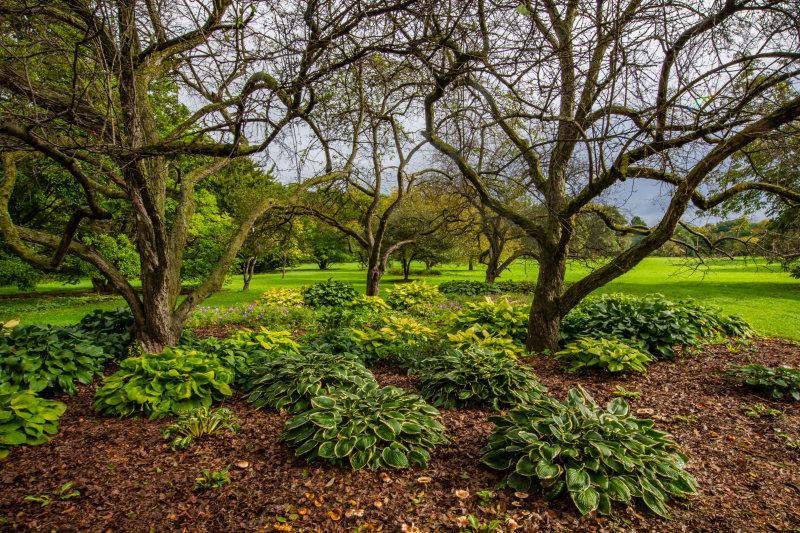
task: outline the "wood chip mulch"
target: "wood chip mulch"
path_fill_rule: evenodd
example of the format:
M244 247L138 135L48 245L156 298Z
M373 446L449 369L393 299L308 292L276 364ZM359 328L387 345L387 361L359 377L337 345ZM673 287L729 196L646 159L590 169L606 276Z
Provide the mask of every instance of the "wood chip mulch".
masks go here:
M387 472L351 471L296 459L292 450L276 441L288 416L267 410L254 410L238 395L226 403L243 422L241 432L210 437L183 451L173 452L159 434L169 421L120 420L103 417L90 410L93 386L82 387L78 396L61 398L68 406L57 435L44 445L14 449L0 464L0 530L15 531L422 531L459 531L458 519L472 513L483 525L500 519L500 531L510 531L515 522L519 531L646 531L675 532L800 531L800 450L788 446L785 435L800 439L800 405L791 401L769 401L718 373L728 365L755 362L769 366L786 365L800 367L800 350L796 344L776 339L763 339L744 346L707 345L702 353L652 365L647 376L592 377L562 373L560 362L545 358L526 359L553 396L563 399L568 389L580 383L602 404L614 397L615 386L644 393L632 403L633 413L656 420L656 427L668 431L692 458L688 468L699 482L700 495L688 501L672 503L673 520L662 520L637 509L618 507L616 516L580 516L569 501L545 502L536 494L521 499L505 488L479 497L478 491L491 491L502 475L476 464L491 428L486 410L445 409L442 416L453 444L434 450L429 468ZM216 472L231 464L231 483L216 489L194 490L195 479L203 468ZM25 496L49 494L70 481L81 495L47 505L25 500ZM378 382L413 389L415 379L389 367L375 370ZM777 416L748 417L744 410L757 404L782 412ZM459 498L455 491L468 491L467 497Z

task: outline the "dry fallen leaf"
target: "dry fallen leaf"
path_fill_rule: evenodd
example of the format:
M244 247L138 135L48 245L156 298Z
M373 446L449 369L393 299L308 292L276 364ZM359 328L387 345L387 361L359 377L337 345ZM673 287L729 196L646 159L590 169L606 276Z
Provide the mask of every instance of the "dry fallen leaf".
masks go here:
M415 480L419 483L428 483L432 481L432 478L425 476L420 476L422 477L419 477Z
M338 521L342 518L342 510L337 508L335 508L328 512L328 516L331 520Z

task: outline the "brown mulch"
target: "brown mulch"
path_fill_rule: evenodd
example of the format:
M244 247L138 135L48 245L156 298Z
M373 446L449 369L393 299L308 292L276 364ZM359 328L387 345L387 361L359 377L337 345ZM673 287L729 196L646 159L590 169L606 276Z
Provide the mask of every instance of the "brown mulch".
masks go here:
M56 436L44 445L14 449L0 464L0 531L280 531L288 523L293 531L401 531L402 525L415 525L422 531L457 531L454 518L472 513L483 523L511 518L522 526L517 531L797 531L800 526L800 450L788 447L782 433L800 438L800 404L771 401L750 392L717 372L731 362L800 366L799 346L780 340L766 339L728 351L725 345L707 346L704 353L652 365L646 377L589 377L562 373L559 362L544 358L527 359L554 397L563 398L569 387L581 384L602 404L614 396L615 385L643 393L631 406L642 417L655 418L657 427L670 432L692 458L688 468L699 480L700 495L685 502L673 502L673 519L668 521L618 505L616 517L580 516L570 502L545 502L536 494L522 500L504 488L482 504L478 491L491 489L503 476L476 463L491 428L486 410L443 410L443 419L453 444L435 449L428 470L412 469L387 473L346 470L296 459L291 449L276 441L288 416L267 410L254 410L238 395L226 403L243 422L239 434L209 437L185 451L172 452L159 433L169 421L119 420L101 416L90 410L92 387L82 387L77 397L62 398L69 405ZM218 489L192 490L201 469L219 470L232 463L231 483ZM48 493L70 481L81 495L45 506L23 499ZM374 370L379 383L412 389L415 379L387 366ZM784 412L779 417L747 417L742 407L757 404ZM468 498L458 499L455 490L469 490Z

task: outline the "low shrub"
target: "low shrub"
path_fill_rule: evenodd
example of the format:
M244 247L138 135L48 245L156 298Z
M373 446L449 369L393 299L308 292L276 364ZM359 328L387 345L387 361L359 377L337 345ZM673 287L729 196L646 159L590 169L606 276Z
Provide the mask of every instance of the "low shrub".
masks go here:
M385 301L392 309L399 310L406 310L412 313L422 315L427 315L433 313L433 307L439 302L443 300L442 294L438 291L436 286L429 285L423 281L396 285L395 287L386 291Z
M382 318L382 325L377 329L353 330L353 335L356 341L360 346L360 354L365 365L371 367L384 360L390 362L405 364L429 349L429 344L437 340L438 336L434 330L420 323L412 318L390 316Z
M724 334L728 335L743 334L749 335L753 332L740 317L724 317L717 308L703 306L692 300L670 301L658 294L641 297L619 294L611 294L586 299L566 315L561 326L560 337L563 342L570 342L579 338L614 338L630 344L637 344L644 350L660 358L671 359L674 355L673 346L694 346L700 338Z
M304 351L309 352L320 352L334 354L350 354L362 361L371 357L368 352L364 350L361 342L357 339L354 331L350 329L334 329L325 332L310 344Z
M494 299L487 297L481 302L465 302L460 311L454 314L449 324L450 330L455 332L467 329L476 324L491 334L509 338L519 343L524 344L527 334L527 330L529 309L525 306L512 304L507 298L502 297Z
M301 305L304 303L303 292L301 288L272 288L264 292L255 302L258 305L276 307L281 307Z
M254 370L253 375L246 388L249 392L248 401L258 408L266 406L277 410L296 413L309 409L311 399L318 395L328 394L337 389L356 389L368 382L375 382L374 376L355 358L349 355L320 353L292 354L270 360Z
M452 349L426 359L420 368L420 378L416 386L423 397L435 406L445 408L479 406L486 406L498 410L505 406L512 406L533 401L547 390L537 382L536 377L530 370L489 350L478 347L473 347L464 351Z
M0 460L8 455L10 448L21 445L36 445L44 443L50 439L49 435L54 435L57 431L58 421L66 409L66 405L58 401L41 398L32 390L19 390L18 386L3 382L0 386Z
M796 401L800 401L800 370L789 367L779 367L773 368L755 364L747 364L749 365L734 366L722 372L763 393L768 397L774 399L781 399L786 396Z
M520 349L510 338L498 335L493 335L487 330L482 328L480 324L476 324L471 327L459 332L447 334L447 343L450 347L461 350L465 350L475 346L489 350L507 360L516 360Z
M389 305L379 296L373 296L361 295L351 301L349 305L351 308L365 310L373 313L377 313L391 309Z
M359 295L351 283L328 279L330 280L318 282L304 289L303 294L304 301L306 305L316 308L327 307L345 307Z
M533 294L536 289L536 283L531 281L521 281L505 280L503 281L499 281L495 283L499 290L505 293L512 293Z
M367 467L373 470L380 468L404 468L415 462L424 469L430 458L429 450L440 444L448 444L444 427L438 420L440 415L437 409L427 404L417 395L392 386L380 388L374 383L369 383L356 391L337 390L326 396L317 396L311 400L312 407L288 420L280 439L295 447L297 456L305 456L309 462L319 459L325 460L335 465L349 465L356 470Z
M94 344L100 347L104 353L115 359L123 358L126 354L131 342L130 335L130 330L133 324L133 315L129 309L119 307L109 310L96 310L86 315L73 327Z
M611 339L593 339L583 338L571 343L554 356L569 360L572 365L565 371L570 372L599 370L612 373L619 372L637 372L646 374L646 365L652 361L653 357L623 342Z
M496 283L488 283L475 280L453 280L439 284L438 289L441 293L462 296L488 295L493 294L502 294L504 291L499 288Z
M162 436L168 440L173 439L170 445L173 450L186 448L196 440L206 435L213 435L227 430L233 433L238 433L241 420L234 417L232 412L228 409L223 407L212 409L204 406L179 413L177 420L162 431Z
M94 344L75 329L55 326L39 325L29 326L16 326L7 334L0 334L0 382L9 382L34 391L50 394L66 394L73 395L77 393L76 382L90 385L96 372L100 371L114 355L103 352L102 348Z
M173 415L202 406L209 407L213 402L222 400L232 394L229 384L233 382L234 372L215 356L192 350L183 350L179 348L166 348L162 354L145 354L123 360L120 364L121 369L105 379L102 385L97 388L92 408L107 414L122 417L144 415L152 419Z
M523 492L541 491L547 500L568 494L580 512L586 514L594 510L604 514L612 513L611 502L636 503L660 516L668 516L667 501L671 498L697 494L696 481L684 468L687 458L667 433L653 429L653 421L636 419L630 415L628 404L621 398L613 399L603 411L582 388L569 390L565 403L543 395L530 404L517 407L504 416L496 416L489 419L496 426L490 434L487 446L483 448L481 462L494 469L512 471L504 482L512 489Z

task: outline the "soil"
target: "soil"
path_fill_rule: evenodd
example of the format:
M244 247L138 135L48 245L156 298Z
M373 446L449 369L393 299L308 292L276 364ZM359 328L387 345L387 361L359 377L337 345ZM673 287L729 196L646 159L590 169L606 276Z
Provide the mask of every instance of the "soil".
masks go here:
M209 436L183 451L172 451L159 433L170 422L106 418L90 410L93 386L81 387L78 396L61 398L68 406L56 437L41 446L15 448L0 465L0 530L17 531L458 531L458 519L472 513L483 525L499 519L501 532L519 524L517 531L644 531L673 532L800 531L800 449L789 447L785 435L800 439L800 402L767 400L717 372L728 365L755 362L770 366L800 366L799 346L778 339L762 339L748 345L708 345L700 352L651 365L647 376L595 377L562 373L560 362L538 357L526 360L555 397L564 399L567 389L580 383L601 404L613 398L617 386L643 394L632 402L633 413L656 420L656 427L668 431L692 458L687 469L697 478L701 494L689 500L671 502L673 520L663 520L636 509L617 506L615 516L580 515L568 501L544 502L538 494L522 497L507 489L492 491L502 474L476 464L492 426L486 419L492 412L478 409L452 409L441 412L452 443L434 450L427 471L416 468L390 472L350 471L318 463L308 465L277 439L288 416L270 410L254 410L238 395L225 403L243 421L240 433ZM229 465L231 482L218 488L194 490L200 470L219 471ZM411 389L416 379L392 367L375 369L378 382ZM747 416L745 410L757 404L778 411L778 415ZM53 493L67 482L81 493L63 500ZM24 498L49 494L53 502L47 506Z

